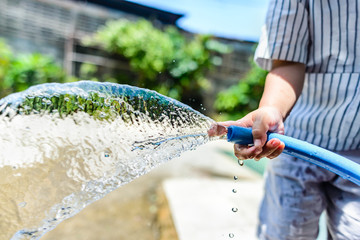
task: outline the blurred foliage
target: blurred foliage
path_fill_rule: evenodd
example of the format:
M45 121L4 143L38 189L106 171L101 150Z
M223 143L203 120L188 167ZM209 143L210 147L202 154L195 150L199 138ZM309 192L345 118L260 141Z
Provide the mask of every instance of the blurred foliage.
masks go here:
M120 20L110 21L92 37L84 40L85 45L99 46L111 53L119 54L125 57L129 61L132 71L136 73L135 79L129 79L120 83L125 83L155 90L163 94L190 104L189 100L197 97L201 95L200 93L209 87L209 83L205 76L206 71L213 66L222 64L220 54L222 54L230 52L230 48L206 35L198 35L190 40L184 37L176 28L171 26L167 27L163 30L156 28L147 20L140 20L135 22L122 19Z
M260 68L251 60L251 68L244 78L240 79L239 83L232 86L226 90L219 93L215 102L215 107L222 115L221 120L238 119L244 116L251 111L255 110L258 106L259 102L261 98L265 82L265 79L268 72Z
M0 39L0 98L6 95L6 92L3 85L4 85L4 80L7 75L8 71L9 71L10 67L13 57L12 51L8 45L6 44L4 40Z
M60 66L56 65L52 59L37 53L31 54L27 54L15 55L5 41L0 39L0 98L5 96L13 92L16 92L24 90L33 85L50 82L64 82L66 79L66 75Z
M79 78L85 80L90 80L97 81L97 80L94 76L94 75L97 71L97 66L90 63L84 63L82 64L81 64L79 72Z

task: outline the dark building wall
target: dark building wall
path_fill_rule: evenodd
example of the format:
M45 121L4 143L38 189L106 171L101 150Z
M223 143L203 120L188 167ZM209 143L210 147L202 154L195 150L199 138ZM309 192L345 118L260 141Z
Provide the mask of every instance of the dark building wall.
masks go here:
M7 39L9 44L13 47L16 52L33 52L35 51L50 55L60 62L64 59L65 44L68 39L81 36L95 32L100 26L104 25L107 20L121 17L136 18L118 11L111 11L91 4L77 3L65 0L61 1L57 0L0 0L0 7L1 11L0 18L0 37Z

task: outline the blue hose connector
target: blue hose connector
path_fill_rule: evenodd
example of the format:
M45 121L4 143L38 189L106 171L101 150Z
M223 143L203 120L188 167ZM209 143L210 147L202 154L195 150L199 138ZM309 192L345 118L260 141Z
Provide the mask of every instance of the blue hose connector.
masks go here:
M276 138L283 142L285 146L283 153L296 157L317 165L330 171L342 177L351 181L360 186L360 165L350 160L335 153L317 146L304 141L299 140L294 138L279 134L275 133L268 133L268 140ZM229 126L228 128L227 139L229 142L233 142L238 144L245 145L253 144L253 139L252 132L251 128L247 128L236 126Z

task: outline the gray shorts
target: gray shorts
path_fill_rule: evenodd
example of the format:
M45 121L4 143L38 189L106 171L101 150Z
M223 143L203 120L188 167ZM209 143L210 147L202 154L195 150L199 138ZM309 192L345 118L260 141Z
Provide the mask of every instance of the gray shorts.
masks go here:
M333 239L360 240L360 187L353 183L340 177L335 174L315 165L299 159L282 154L278 159L271 160L266 173L265 190L265 194L260 211L260 222L258 230L259 239L277 239L275 240L290 239L302 240L309 239L316 239L318 232L318 225L320 216L323 211L326 211L328 234L328 239ZM339 153L343 156L360 163L360 151L351 151Z

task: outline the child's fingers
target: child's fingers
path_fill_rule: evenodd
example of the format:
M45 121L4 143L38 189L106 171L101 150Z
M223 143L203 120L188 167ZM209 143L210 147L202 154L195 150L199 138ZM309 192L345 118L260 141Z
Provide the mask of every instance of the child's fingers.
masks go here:
M269 125L267 119L267 117L262 115L258 115L255 119L252 128L252 133L254 141L254 145L257 149L257 153L256 155L260 154L262 152L262 148L266 143L267 136L267 132L269 129Z
M278 139L273 139L269 141L268 141L262 149L262 152L255 156L255 160L260 160L261 158L270 156L270 155L274 153L281 144L281 141Z
M257 149L253 146L251 147L243 145L235 144L234 145L234 153L237 158L241 160L250 159L254 158L256 155L256 151Z
M281 144L277 147L275 151L273 152L268 156L267 157L267 158L272 159L278 157L283 151L285 147L285 145L282 141Z

